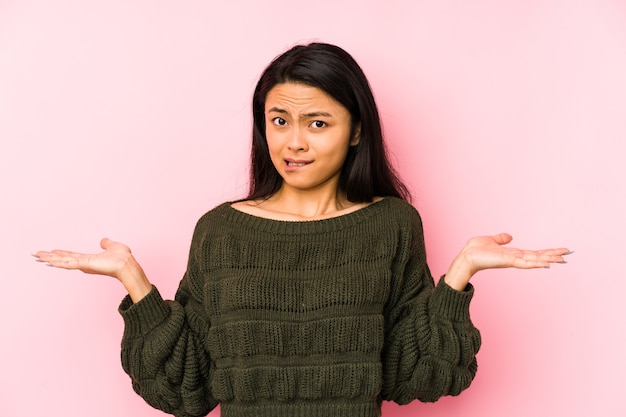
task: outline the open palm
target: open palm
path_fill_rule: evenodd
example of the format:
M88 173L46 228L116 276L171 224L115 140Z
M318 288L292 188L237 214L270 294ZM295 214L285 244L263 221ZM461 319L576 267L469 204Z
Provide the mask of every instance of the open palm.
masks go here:
M54 267L73 270L79 270L85 273L111 276L119 279L122 272L127 268L132 259L131 251L129 247L121 243L105 238L99 243L104 251L97 254L86 254L62 250L42 251L33 254L40 261Z
M470 239L462 250L461 254L471 267L473 273L486 269L499 268L507 268L511 267L524 269L549 267L551 263L565 263L563 256L568 253L568 249L564 248L560 248L537 250L528 250L515 248L504 246L512 241L512 237L508 234L502 233L494 236L481 236Z
M506 233L501 233L493 236L481 236L470 239L452 263L445 279L449 285L458 290L464 289L473 275L482 270L498 268L518 268L522 269L541 268L549 268L551 263L565 263L563 256L570 253L567 248L558 248L538 250L526 250L504 246L512 241L512 236Z
M538 250L526 250L502 246L512 242L512 237L505 233L492 236L481 236L470 239L464 249L465 256L471 259L473 264L477 270L512 267L525 269L532 268L546 267L553 263L559 263L564 262L563 257L569 250L565 248L561 248Z

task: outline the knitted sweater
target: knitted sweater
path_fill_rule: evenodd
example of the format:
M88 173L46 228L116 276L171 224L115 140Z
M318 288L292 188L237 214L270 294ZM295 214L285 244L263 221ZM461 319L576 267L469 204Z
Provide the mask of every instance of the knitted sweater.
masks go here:
M135 305L127 296L119 307L125 323L122 345L122 365L132 379L133 387L151 406L177 416L204 416L220 403L222 417L379 417L383 399L405 404L413 400L435 401L442 395L457 395L471 383L477 368L475 356L480 346L480 335L469 318L469 305L473 292L471 285L459 293L440 280L436 287L426 263L421 221L416 209L398 198L387 198L349 214L317 221L277 221L245 214L225 203L208 212L198 222L194 232L187 269L173 302L163 300L156 288Z

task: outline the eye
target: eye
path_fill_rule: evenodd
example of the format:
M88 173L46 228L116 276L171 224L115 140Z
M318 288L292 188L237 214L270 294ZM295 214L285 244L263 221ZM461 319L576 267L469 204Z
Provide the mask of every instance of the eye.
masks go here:
M284 126L287 124L286 120L280 117L276 117L272 119L273 124L279 126Z
M325 122L317 120L318 121L313 121L310 126L315 129L319 129L327 126L327 124Z

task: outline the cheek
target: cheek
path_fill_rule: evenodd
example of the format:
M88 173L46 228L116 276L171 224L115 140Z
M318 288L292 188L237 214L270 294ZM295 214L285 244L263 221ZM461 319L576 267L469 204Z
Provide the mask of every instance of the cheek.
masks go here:
M350 144L344 135L338 135L338 136L321 141L318 148L319 150L335 160L340 160L345 159L349 149Z

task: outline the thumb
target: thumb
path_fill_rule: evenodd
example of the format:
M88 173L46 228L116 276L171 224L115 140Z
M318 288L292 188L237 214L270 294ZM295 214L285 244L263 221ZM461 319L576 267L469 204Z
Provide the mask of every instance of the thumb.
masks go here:
M108 238L104 237L100 242L100 247L105 250L109 248L114 242Z
M501 233L499 234L493 236L493 237L496 242L500 245L505 245L509 243L513 240L513 238L510 234L506 233Z

